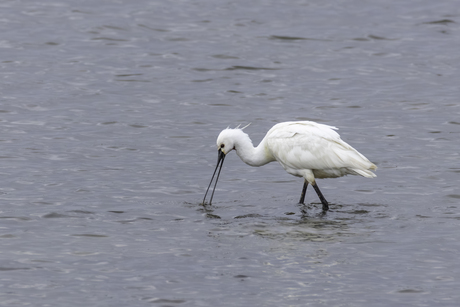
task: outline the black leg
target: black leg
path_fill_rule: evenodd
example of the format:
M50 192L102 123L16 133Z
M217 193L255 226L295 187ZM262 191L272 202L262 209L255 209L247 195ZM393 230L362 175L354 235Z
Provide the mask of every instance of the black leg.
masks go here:
M300 199L299 204L304 204L304 201L305 197L308 184L307 180L304 180L304 183Z
M316 183L316 182L312 184L312 185L316 192L318 196L322 203L323 207L322 206L323 211L327 211L329 208L327 200L324 197Z

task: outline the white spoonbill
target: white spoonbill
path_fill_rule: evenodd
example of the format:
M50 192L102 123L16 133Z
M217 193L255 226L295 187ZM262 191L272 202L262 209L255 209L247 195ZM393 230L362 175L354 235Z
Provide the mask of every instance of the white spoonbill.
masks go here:
M285 122L277 124L270 129L258 146L254 147L248 135L238 128L234 129L227 128L220 133L217 139L218 159L216 167L203 200L203 205L218 167L220 166L209 204L211 204L225 156L234 149L242 161L251 166L261 166L277 160L289 174L304 178L304 183L299 203L304 205L305 195L308 184L312 185L322 203L322 208L324 212L329 209L328 204L317 185L316 179L325 178L335 178L347 175L360 175L368 178L377 177L371 170L377 170L376 166L351 146L342 140L334 127L310 121L299 121L295 122Z

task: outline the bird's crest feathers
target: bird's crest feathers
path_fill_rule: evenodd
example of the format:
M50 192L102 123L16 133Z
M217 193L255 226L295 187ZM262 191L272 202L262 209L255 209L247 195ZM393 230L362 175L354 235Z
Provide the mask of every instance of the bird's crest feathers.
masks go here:
M245 126L241 128L240 129L241 124L240 124L236 127L233 129L238 129L243 130L249 126L250 125L252 124L250 123ZM231 129L229 125L227 128L227 129Z

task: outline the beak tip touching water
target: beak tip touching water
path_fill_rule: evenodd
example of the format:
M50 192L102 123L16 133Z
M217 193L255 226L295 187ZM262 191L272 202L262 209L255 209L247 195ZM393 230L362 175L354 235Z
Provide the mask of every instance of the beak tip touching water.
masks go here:
M205 195L203 199L202 205L206 205L205 200L208 192L213 180L217 170L219 168L219 169L216 180L214 186L209 203L210 206L212 203L213 196L216 188L218 179L222 168L225 156L225 154L219 147L218 152L218 158L216 167L213 174L210 182L206 191ZM219 166L219 164L220 165L220 169Z

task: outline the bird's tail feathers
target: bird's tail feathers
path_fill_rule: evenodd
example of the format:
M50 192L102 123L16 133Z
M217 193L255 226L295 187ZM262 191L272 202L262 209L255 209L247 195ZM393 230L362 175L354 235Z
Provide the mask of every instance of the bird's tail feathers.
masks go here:
M377 176L372 172L369 170L360 169L354 168L353 171L360 175L364 177L371 178L373 178ZM377 169L377 168L373 163L372 166L368 169L373 169L373 170Z

